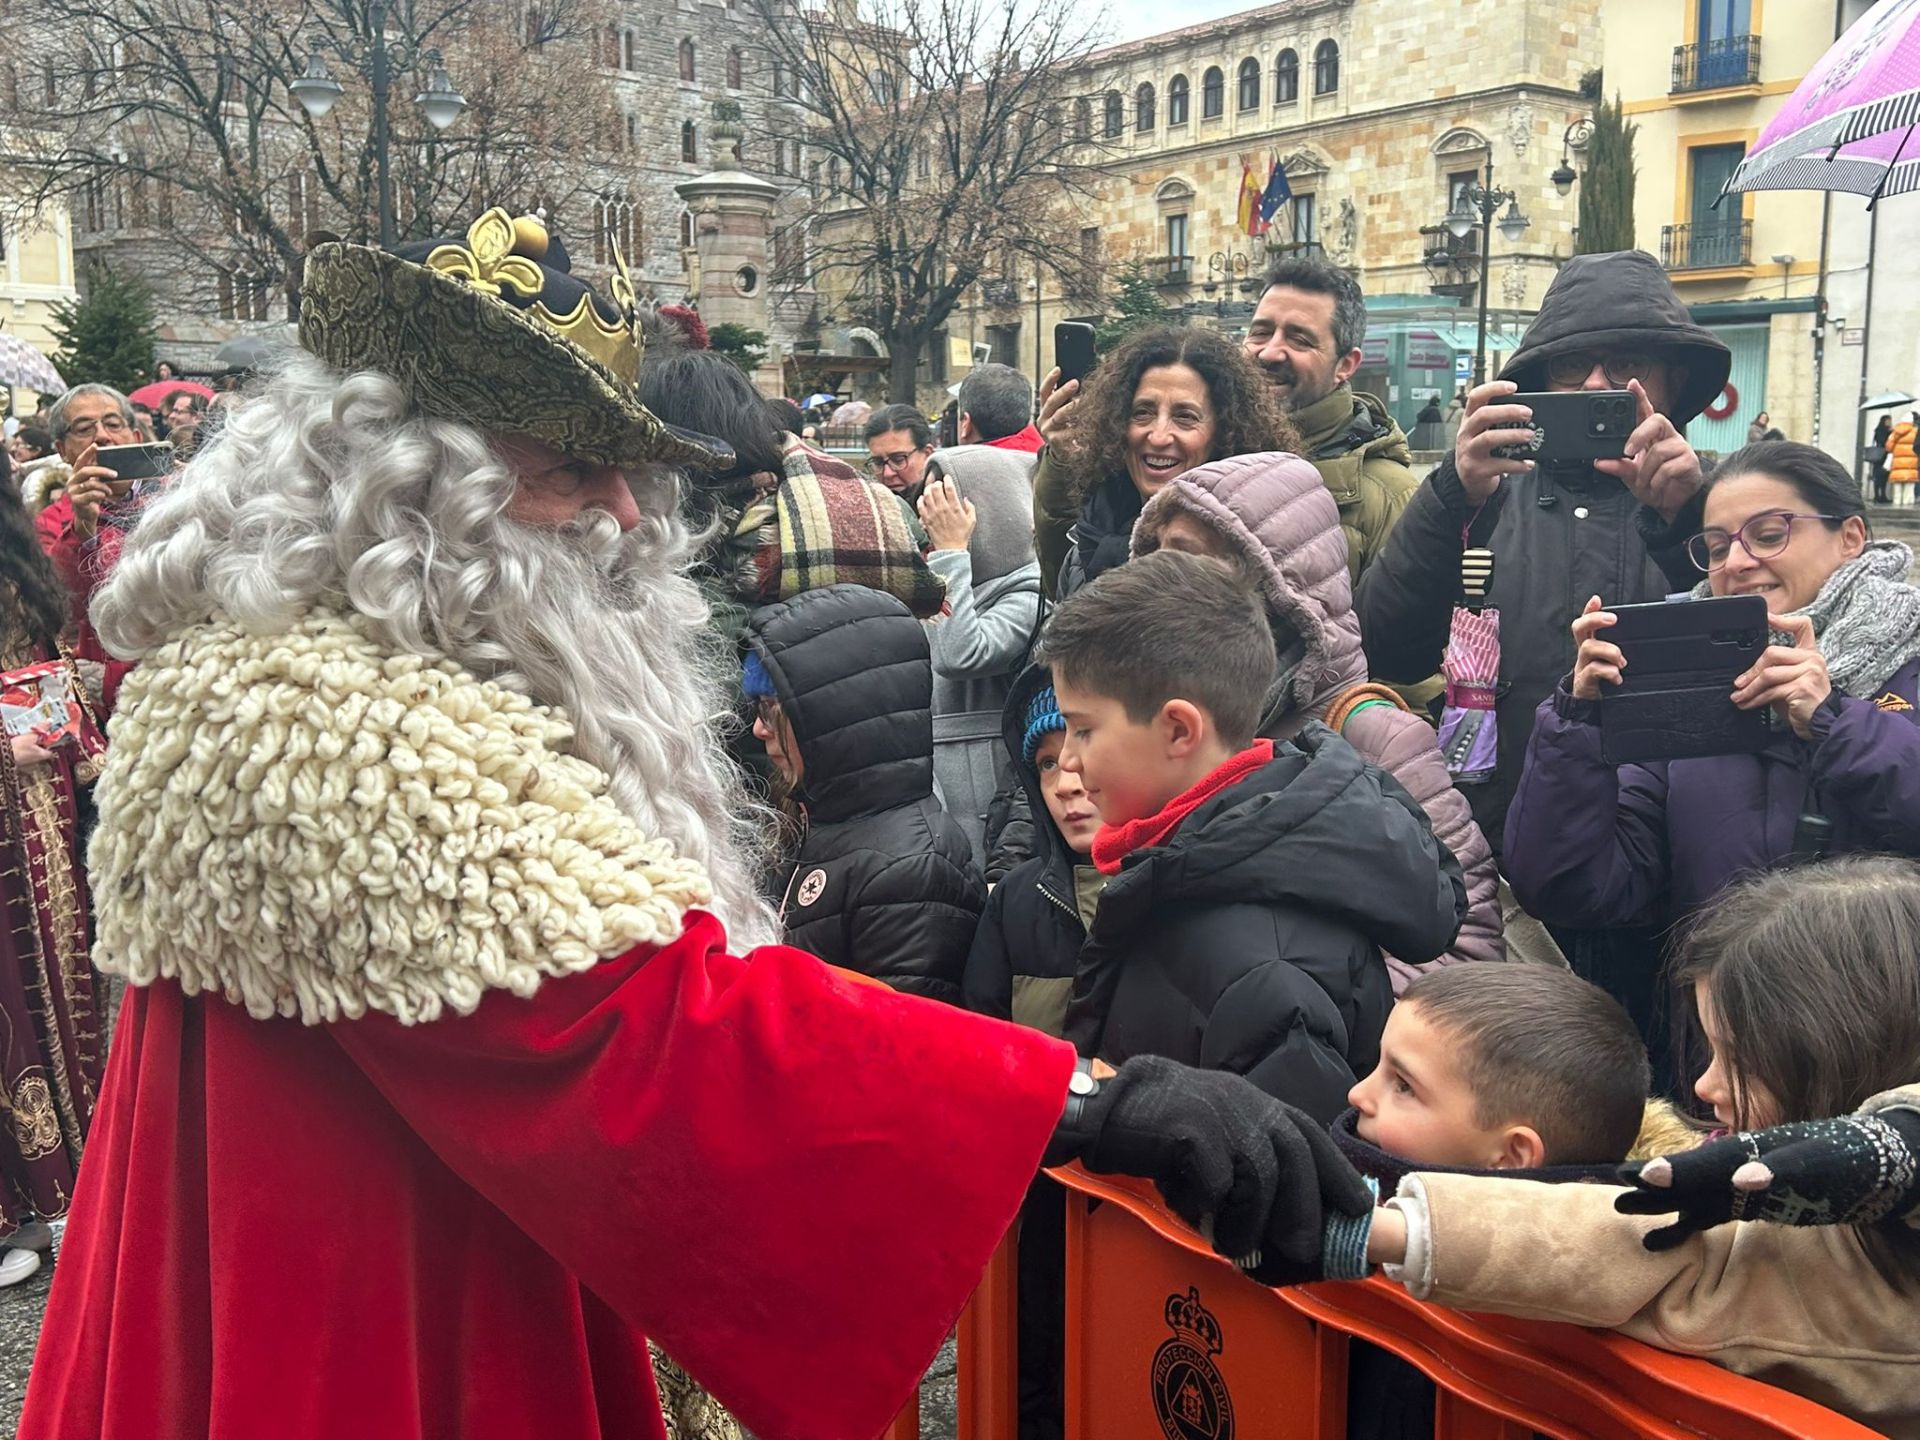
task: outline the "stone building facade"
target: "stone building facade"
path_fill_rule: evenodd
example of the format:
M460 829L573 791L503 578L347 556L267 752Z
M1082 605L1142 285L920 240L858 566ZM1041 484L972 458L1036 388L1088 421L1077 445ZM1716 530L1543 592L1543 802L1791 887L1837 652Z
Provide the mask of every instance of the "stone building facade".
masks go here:
M697 303L699 266L692 214L675 187L714 170L748 170L778 186L780 213L807 200L797 177L805 173L804 118L793 101L775 94L775 70L759 39L760 27L746 0L623 0L613 22L584 41L569 41L612 95L612 118L583 174L561 194L492 196L510 209L544 209L578 269L603 280L617 241L642 292L664 303ZM161 331L159 354L190 372L207 366L220 343L239 334L282 328L289 317L283 276L234 277L195 250L196 227L207 223L158 185L121 184L88 187L74 202L74 247L83 279L88 259L98 258L147 279L155 288ZM813 310L811 294L787 288L771 293L769 328L776 354L787 350ZM293 184L283 200L293 234L328 226L324 206ZM736 103L743 117L739 153L716 153L712 132L715 102ZM393 104L404 105L414 76L396 81ZM365 87L364 79L336 66L336 76L348 87ZM395 195L404 224L406 195Z
M1581 85L1601 59L1600 0L1478 0L1452 5L1411 5L1402 0L1280 0L1231 16L1099 51L1087 59L1065 88L1063 115L1111 168L1095 201L1059 222L1059 254L1083 261L1091 281L1062 280L1052 268L1017 260L1010 275L985 284L949 327L950 354L985 353L1033 373L1050 367L1053 323L1097 316L1119 265L1140 259L1155 273L1168 308L1191 319L1243 330L1271 253L1292 248L1318 253L1352 270L1379 305L1365 379L1388 391L1396 413L1417 409L1416 390L1453 391L1453 362L1472 347L1471 265L1428 267L1429 250L1478 248L1447 240L1439 226L1457 187L1475 177L1515 191L1530 225L1517 244L1492 234L1493 351L1510 345L1573 246L1578 196L1559 197L1548 178L1564 157L1568 127L1590 108ZM1245 234L1237 220L1243 166L1264 182L1275 157L1283 162L1295 197L1260 239ZM1445 353L1449 369L1422 380L1404 364L1410 345L1426 355Z

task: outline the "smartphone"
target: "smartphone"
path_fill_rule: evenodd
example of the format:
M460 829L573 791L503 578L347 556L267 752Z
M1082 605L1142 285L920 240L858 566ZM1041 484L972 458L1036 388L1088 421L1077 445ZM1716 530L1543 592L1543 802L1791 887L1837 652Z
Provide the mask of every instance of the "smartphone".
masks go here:
M1061 373L1059 383L1063 385L1070 380L1083 380L1095 365L1094 328L1090 323L1076 321L1057 322L1054 330L1055 350L1055 362Z
M113 471L120 481L162 477L172 472L174 446L169 442L153 442L100 447L96 449L96 463Z
M1547 464L1624 458L1626 442L1639 423L1638 401L1631 392L1622 390L1519 393L1496 402L1503 405L1523 405L1532 410L1531 443L1495 447L1491 453L1498 458L1528 459Z
M1730 697L1736 678L1754 664L1770 642L1766 600L1757 594L1610 607L1618 622L1600 635L1620 647L1627 661L1620 686L1603 686L1599 710L1602 757L1610 764L1758 752L1771 741L1773 730L1770 710L1739 710Z

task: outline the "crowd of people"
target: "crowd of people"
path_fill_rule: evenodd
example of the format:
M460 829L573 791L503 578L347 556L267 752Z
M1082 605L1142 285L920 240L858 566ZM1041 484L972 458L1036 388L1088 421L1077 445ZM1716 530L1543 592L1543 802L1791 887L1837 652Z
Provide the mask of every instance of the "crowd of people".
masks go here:
M79 385L15 435L16 484L0 485L6 686L45 676L72 733L11 732L0 982L7 1133L0 1286L33 1272L71 1209L21 1435L623 1434L684 1436L873 1434L906 1396L1004 1230L1019 1227L1021 1436L1061 1434L1064 1206L1042 1163L1143 1175L1226 1256L1269 1285L1383 1273L1432 1303L1611 1327L1798 1391L1891 1434L1920 1437L1920 780L1920 598L1905 545L1873 539L1860 484L1817 448L1769 438L1707 464L1685 430L1725 383L1731 358L1638 251L1569 260L1500 376L1465 393L1429 475L1380 401L1355 391L1366 303L1344 270L1298 258L1274 266L1244 340L1195 325L1139 329L1078 380L978 365L957 387L949 443L910 405L870 413L863 473L672 314L623 308L573 275L558 237L492 210L466 235L391 251L329 241L308 257L298 351L207 424L205 399L180 390L148 418L108 386ZM1757 753L1609 764L1600 717L1628 666L1615 611L1680 594L1763 598L1771 642L1726 698L1774 719ZM1521 459L1537 392L1627 392L1638 412L1622 458L1570 464ZM1415 1434L1432 1388L1383 1353L1355 1351L1350 1434ZM98 454L165 428L169 473L123 479ZM1498 643L1465 675L1461 640L1492 611ZM1444 740L1443 714L1487 712L1473 746ZM110 1052L106 971L128 983Z

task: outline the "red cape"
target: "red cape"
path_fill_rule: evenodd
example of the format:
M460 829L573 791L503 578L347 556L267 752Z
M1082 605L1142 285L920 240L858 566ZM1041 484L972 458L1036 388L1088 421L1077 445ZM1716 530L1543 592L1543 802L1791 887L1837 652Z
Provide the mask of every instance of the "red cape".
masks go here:
M728 957L719 923L698 914L672 946L636 949L580 975L546 980L531 1000L494 990L471 1015L409 1027L380 1014L323 1027L250 1019L241 1007L159 983L127 994L30 1383L19 1440L384 1440L663 1437L643 1330L766 1440L860 1440L881 1431L908 1397L1017 1209L1062 1107L1072 1050L1041 1035L854 981L791 949Z

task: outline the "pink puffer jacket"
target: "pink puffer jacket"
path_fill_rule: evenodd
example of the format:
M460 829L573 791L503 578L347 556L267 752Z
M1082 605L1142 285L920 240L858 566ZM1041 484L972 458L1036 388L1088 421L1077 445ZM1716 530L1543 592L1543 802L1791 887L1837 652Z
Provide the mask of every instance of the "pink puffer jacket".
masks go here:
M1368 666L1352 601L1346 549L1337 507L1314 468L1299 456L1280 452L1243 455L1199 466L1170 482L1146 504L1133 532L1132 549L1136 557L1160 547L1162 530L1176 514L1196 520L1262 581L1272 620L1295 638L1280 657L1286 668L1269 697L1261 734L1276 739L1287 739L1311 719L1322 719L1340 695L1368 680ZM1391 705L1373 705L1351 714L1341 734L1363 758L1393 775L1427 812L1437 837L1453 851L1466 876L1469 912L1453 949L1435 964L1506 959L1495 865L1487 841L1475 823L1467 799L1453 787L1432 727L1416 716ZM1387 957L1396 995L1424 969Z

